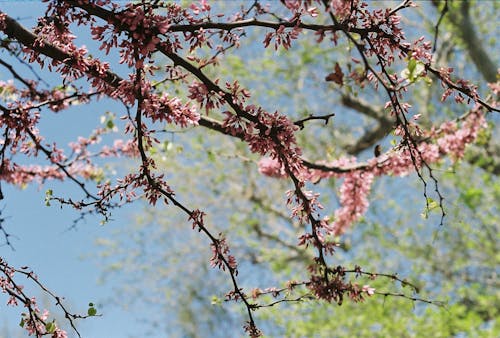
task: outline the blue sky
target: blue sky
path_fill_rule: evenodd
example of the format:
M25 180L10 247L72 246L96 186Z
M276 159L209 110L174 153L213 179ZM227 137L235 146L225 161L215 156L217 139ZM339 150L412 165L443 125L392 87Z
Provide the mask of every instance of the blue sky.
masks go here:
M45 191L50 188L57 194L82 197L77 187L69 182L48 182L44 187L33 185L22 190L3 183L2 187L5 198L0 204L3 209L2 217L6 218L4 225L6 230L13 236L12 241L15 251L6 246L0 247L0 255L13 267L29 266L49 289L65 299L73 313L86 313L88 302L95 302L98 306L98 310L103 316L79 321L78 327L84 337L116 337L139 336L142 328L135 317L136 312L145 310L130 308L124 311L119 305L104 301L114 296L112 286L120 283L120 280L112 279L104 286L97 283L101 273L101 266L93 253L96 248L94 242L97 237L105 238L113 236L113 231L130 221L131 209L127 208L113 212L113 220L104 226L100 226L101 217L88 217L75 229L69 230L73 219L79 217L76 212L68 208L61 209L54 202L50 208L44 205ZM98 124L101 116L105 110L119 109L118 104L108 101L102 101L95 104L81 106L55 114L46 110L42 111L41 133L47 136L49 141L56 141L61 145L80 136L87 136ZM25 27L31 28L37 17L42 14L45 7L40 1L0 1L0 10L19 20ZM6 307L7 298L3 294L0 303L0 338L23 336L27 335L18 325L23 309ZM46 70L43 74L45 80L52 83L57 79ZM0 69L0 80L9 80L10 74L4 69ZM76 43L92 47L92 41L82 41ZM43 301L38 290L33 294ZM27 288L29 284L22 280ZM114 299L118 304L121 299Z

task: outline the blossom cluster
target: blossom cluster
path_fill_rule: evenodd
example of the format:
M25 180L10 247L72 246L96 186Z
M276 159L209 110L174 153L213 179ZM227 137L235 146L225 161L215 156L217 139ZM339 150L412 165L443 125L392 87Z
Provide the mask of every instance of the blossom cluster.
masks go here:
M227 240L223 234L219 234L219 238L215 242L211 243L212 256L210 259L210 266L215 267L225 270L226 266L233 270L237 272L237 263L235 258L233 255L229 254L230 250L228 245Z
M346 172L338 173L332 170L305 169L301 177L312 182L333 177L342 178L343 181L339 191L340 197L340 208L336 210L333 223L326 222L324 226L328 233L338 235L344 233L346 229L358 220L367 211L369 203L368 198L374 178L378 176L388 175L403 176L421 168L424 162L428 164L436 163L448 155L455 162L463 157L467 145L475 141L481 128L486 128L486 122L481 108L477 106L460 121L447 121L423 134L422 138L429 141L420 142L413 151L417 155L412 154L412 148L402 148L398 150L394 150L368 161L366 166L356 170L356 163L354 158L342 158L330 163L323 163L326 169L331 168L355 168ZM258 162L259 172L264 175L277 178L284 178L288 176L279 162L268 157L264 157ZM301 243L305 243L305 237L301 237Z

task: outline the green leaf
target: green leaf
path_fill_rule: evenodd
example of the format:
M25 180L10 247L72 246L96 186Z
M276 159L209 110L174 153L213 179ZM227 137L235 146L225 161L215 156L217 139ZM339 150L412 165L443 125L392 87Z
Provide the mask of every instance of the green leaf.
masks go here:
M22 318L19 324L20 327L24 327L25 323L25 322L24 318Z
M421 62L414 59L410 59L408 62L408 66L402 72L401 70L400 76L410 81L410 83L414 83L420 79L420 75L425 71L425 67L424 63Z
M419 76L425 70L425 66L422 62L418 62L413 72L414 76Z
M51 204L50 205L50 200L51 200L53 195L53 191L52 189L48 189L45 194L45 204L46 206L50 206Z
M422 211L421 216L423 219L427 219L429 215L430 212L440 207L438 202L431 198L427 198L427 202L423 212Z
M167 150L167 152L172 150L173 148L173 143L171 142L166 141L165 150L166 152Z
M91 316L95 316L97 313L97 311L95 307L93 307L93 305L92 303L89 303L89 306L90 306L87 311L88 315ZM92 304L91 306L90 304Z
M47 332L48 333L50 334L55 332L56 328L57 328L55 322L54 321L46 323L45 327Z
M113 121L114 120L108 120L106 124L106 127L109 129L113 129L115 125Z
M214 305L221 305L222 303L220 299L220 298L215 295L213 295L211 299L211 304Z
M430 212L431 211L439 207L439 206L438 202L437 202L431 198L427 198L427 208Z
M407 67L411 75L413 73L416 67L417 63L418 62L414 59L410 59L408 63L408 67Z

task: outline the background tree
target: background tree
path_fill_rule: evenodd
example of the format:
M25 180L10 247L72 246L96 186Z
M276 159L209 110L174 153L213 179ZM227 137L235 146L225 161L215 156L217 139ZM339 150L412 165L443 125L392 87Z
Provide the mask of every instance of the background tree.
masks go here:
M498 200L498 187L491 185L492 191L460 186L457 204L465 203L469 209L446 219L443 197L453 196L453 189L444 188L444 176L460 177L460 170L469 170L469 176L478 175L477 166L494 173L497 165L491 134L495 117L486 129L483 112L495 110L486 86L477 88L462 80L451 79L449 70L438 66L453 63L446 43L432 54L430 44L409 36L406 44L396 16L405 12L409 21L416 20L408 0L390 9L377 10L360 2L337 1L314 4L288 2L266 8L258 2L246 3L226 22L212 13L233 10L201 3L184 10L176 5L151 1L117 8L104 1L93 4L66 1L50 3L33 36L4 14L1 27L7 35L3 47L14 56L22 52L43 66L46 55L51 63L49 68L65 75L62 86L43 91L15 71L8 63L3 64L24 90L6 82L3 88L6 104L2 105L5 140L2 155L2 178L9 183L26 184L35 179L70 178L83 190L85 199L65 198L47 190L47 203L69 204L86 214L99 212L107 222L111 210L142 196L154 207L160 199L175 207L176 215L150 214L131 231L138 247L124 247L112 241L101 241L115 257L126 257L125 268L148 276L149 293L143 294L144 286L136 284L142 302L152 300L175 309L187 335L212 329L221 333L220 318L237 314L226 307L206 308L208 296L223 275L214 275L198 264L187 264L199 260L197 248L211 241L212 265L229 272L231 292L210 299L217 306L223 299L240 301L249 319L244 328L251 336L259 335L252 309L264 318L261 326L274 335L309 335L317 333L319 322L327 333L331 324L322 321L331 309L331 302L343 304L345 298L360 301L372 294L407 297L394 305L407 320L403 308L409 299L433 303L434 294L423 297L414 293L424 289L438 295L449 294L463 317L473 321L463 329L453 323L442 329L443 335L470 330L490 330L495 313L479 301L488 298L488 289L478 287L478 293L463 295L475 283L495 286L491 275L495 265L486 264L494 252L497 210L480 214L482 206ZM110 96L123 104L125 127L110 112L103 117L104 127L70 145L71 155L37 135L38 109L46 107L58 112L72 102L81 103L98 96ZM363 221L373 178L388 175L406 175L413 172L424 187L424 195L414 194L406 201L396 192L397 204L384 196ZM73 46L69 23L90 25L94 40L100 40L105 51L118 48L127 77L96 58L88 57L86 50ZM455 3L436 3L436 23L444 20L437 37L442 39L443 31L470 22L470 7ZM130 173L117 181L110 170L98 168L92 159L97 155L104 157L124 155L140 159L131 163ZM441 227L434 236L431 231L455 218L470 228L484 230L466 241ZM27 321L33 333L63 334L33 308ZM424 199L419 211L430 221L415 229L405 214L414 197ZM10 155L20 151L29 156L46 155L52 165L44 168L23 165ZM445 262L459 263L450 272L447 265L416 259L419 250L440 253ZM249 49L234 49L253 35L263 37L265 47L274 45L276 52L261 49L252 41ZM107 141L98 151L88 151L102 137L111 140L122 127L129 141L115 140L112 148ZM442 82L445 97L453 94L458 104L442 109L441 94L430 84ZM389 325L392 315L369 327L382 335L401 328ZM465 146L479 136L480 141L467 157L471 165L457 165ZM402 181L386 177L375 184L390 192L399 189ZM178 261L184 274L173 277L171 271L159 268L166 262ZM436 327L436 322L420 316L420 326L405 325L410 331ZM457 247L467 247L475 255L479 252L479 267L472 265L468 254L458 255ZM374 259L401 250L398 261L385 262ZM186 217L205 237L183 230ZM93 192L81 179L97 180L99 192ZM68 80L89 78L93 92L78 83ZM291 320L285 324L276 314L287 310ZM394 272L415 277L415 282L395 276ZM200 320L201 312L209 319L216 312L216 322ZM378 143L387 151L370 155ZM396 282L393 286L382 280L368 281L377 276ZM449 285L433 286L444 277L449 278ZM172 288L162 300L157 290ZM409 240L396 246L392 236ZM360 222L359 230L350 232L351 223ZM471 36L457 35L466 46ZM15 298L15 285L7 285L10 295ZM485 170L482 179L488 183L492 176ZM461 76L475 78L469 68ZM173 239L165 251L165 235ZM313 189L321 194L322 210ZM263 80L271 75L279 85ZM447 169L453 161L456 176ZM345 324L346 335L355 329ZM196 205L196 210L176 197ZM253 288L257 284L278 288ZM416 268L407 268L409 258ZM331 197L339 190L339 201ZM444 239L442 246L431 241ZM290 305L307 300L303 306ZM442 159L450 154L452 162ZM174 123L183 129L171 129ZM345 155L357 155L359 161Z

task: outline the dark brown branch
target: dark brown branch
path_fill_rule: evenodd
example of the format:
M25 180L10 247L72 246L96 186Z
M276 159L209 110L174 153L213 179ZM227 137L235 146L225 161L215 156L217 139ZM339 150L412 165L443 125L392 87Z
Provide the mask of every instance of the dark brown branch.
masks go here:
M31 90L33 90L33 84L28 82L28 81L19 75L11 65L4 61L0 59L0 64L7 68L14 78L20 81L27 87Z
M324 124L327 125L331 117L335 116L334 112L330 114L318 116L312 115L312 114L308 117L294 122L294 124L298 126L301 130L305 127L304 123L311 120L324 120Z
M275 301L270 303L261 305L256 303L253 307L255 309L268 307L272 307L281 303L290 302L302 302L306 300L314 300L317 298L312 295L313 294L308 293L291 299L292 298L286 298L278 300Z
M49 45L46 46L42 49L33 46L36 36L27 30L13 19L6 15L7 29L13 38L18 39L22 44L26 43L28 47L32 48L45 55L69 64L69 60L71 59L71 55L65 53L56 47ZM201 116L199 121L199 125L217 131L226 135L232 136L244 140L244 134L237 134L233 135L227 132L220 122L209 117ZM175 64L176 60L181 66L185 66L191 71L195 71L203 79L207 81L207 83L213 83L203 73L183 59L176 55L168 54L173 57ZM109 85L113 87L117 87L122 79L117 75L108 70L108 75L103 80ZM328 167L328 171L346 172L357 169L345 169ZM302 162L307 166L312 165L310 168L319 168L306 161ZM104 13L98 12L105 18L108 13L103 9ZM219 90L220 88L214 84L212 90ZM99 75L91 72L89 75L97 76ZM234 105L236 109L241 112L240 108ZM97 10L93 7L89 6L95 11ZM248 116L253 119L253 116Z
M48 56L55 60L68 65L71 65L73 56L48 43L45 43L40 46L35 46L35 42L38 37L26 29L14 19L7 15L6 14L5 21L6 26L4 32L9 36L18 41L25 46L44 55ZM106 71L104 79L98 70L94 68L90 68L88 72L91 75L97 78L101 78L105 82L113 86L114 87L119 85L120 78L110 71Z
M176 32L194 32L203 29L217 29L229 31L245 27L261 27L275 29L277 30L281 26L288 28L298 27L304 29L315 31L336 31L341 29L342 25L330 25L310 24L306 24L302 22L299 23L297 20L279 22L257 20L253 18L227 23L206 22L198 24L178 25L172 25L169 29L169 31ZM353 32L362 33L367 31L364 29L357 29Z
M90 315L81 315L70 313L62 301L62 298L56 295L40 282L33 271L28 271L26 266L19 269L15 269L10 267L5 260L0 257L0 271L9 283L14 289L7 287L4 289L10 296L14 297L26 307L30 320L32 320L34 324L39 323L47 324L46 320L42 319L32 304L31 297L25 294L22 287L16 283L11 272L17 273L23 275L26 279L30 280L40 288L45 293L57 302L54 304L62 310L71 327L77 336L81 338L81 335L75 325L74 319L86 319L84 318L94 317ZM35 329L35 333L37 337L42 337L46 335L46 333L40 332L37 325L34 325ZM101 315L93 315L97 317Z
M6 245L10 247L12 251L15 251L15 249L10 239L10 238L14 236L6 230L4 221L5 223L6 218L2 216L2 214L4 210L2 208L0 211L0 231L2 234L5 240L5 243L1 246ZM1 194L1 189L0 192Z
M202 231L211 241L219 255L218 257L223 263L223 264L228 270L234 289L234 293L237 294L245 305L248 315L250 328L253 330L258 331L252 313L252 306L249 302L246 296L240 288L236 279L237 271L223 254L219 252L219 241L205 226L195 215L195 210L190 210L176 199L172 193L164 189L153 177L149 169L151 164L150 160L147 156L143 143L144 133L142 121L142 113L141 111L143 103L142 91L138 90L136 95L137 97L137 111L135 116L137 136L138 148L142 163L141 176L144 175L147 180L149 186L163 195L165 199L169 201L178 208L187 214L194 222L200 231ZM138 68L136 72L136 76L135 80L136 88L141 88L142 76L142 69Z
M73 175L67 170L66 166L58 162L52 162L72 181L76 183L85 193L87 198L91 198L94 200L99 200L99 198L91 193L86 187L84 183L80 181ZM52 153L50 150L40 144L39 140L35 134L29 129L27 129L27 133L35 144L37 148L43 152L47 157L50 160Z
M436 51L438 38L439 32L439 28L442 21L448 11L448 0L445 0L445 3L443 8L441 11L440 16L435 26L435 32L433 48L433 53ZM436 3L434 2L433 2L434 4Z
M388 296L405 298L415 302L420 302L429 304L442 307L446 305L446 303L442 301L433 301L417 297L411 296L401 293L381 292L375 291L374 294L386 297Z

